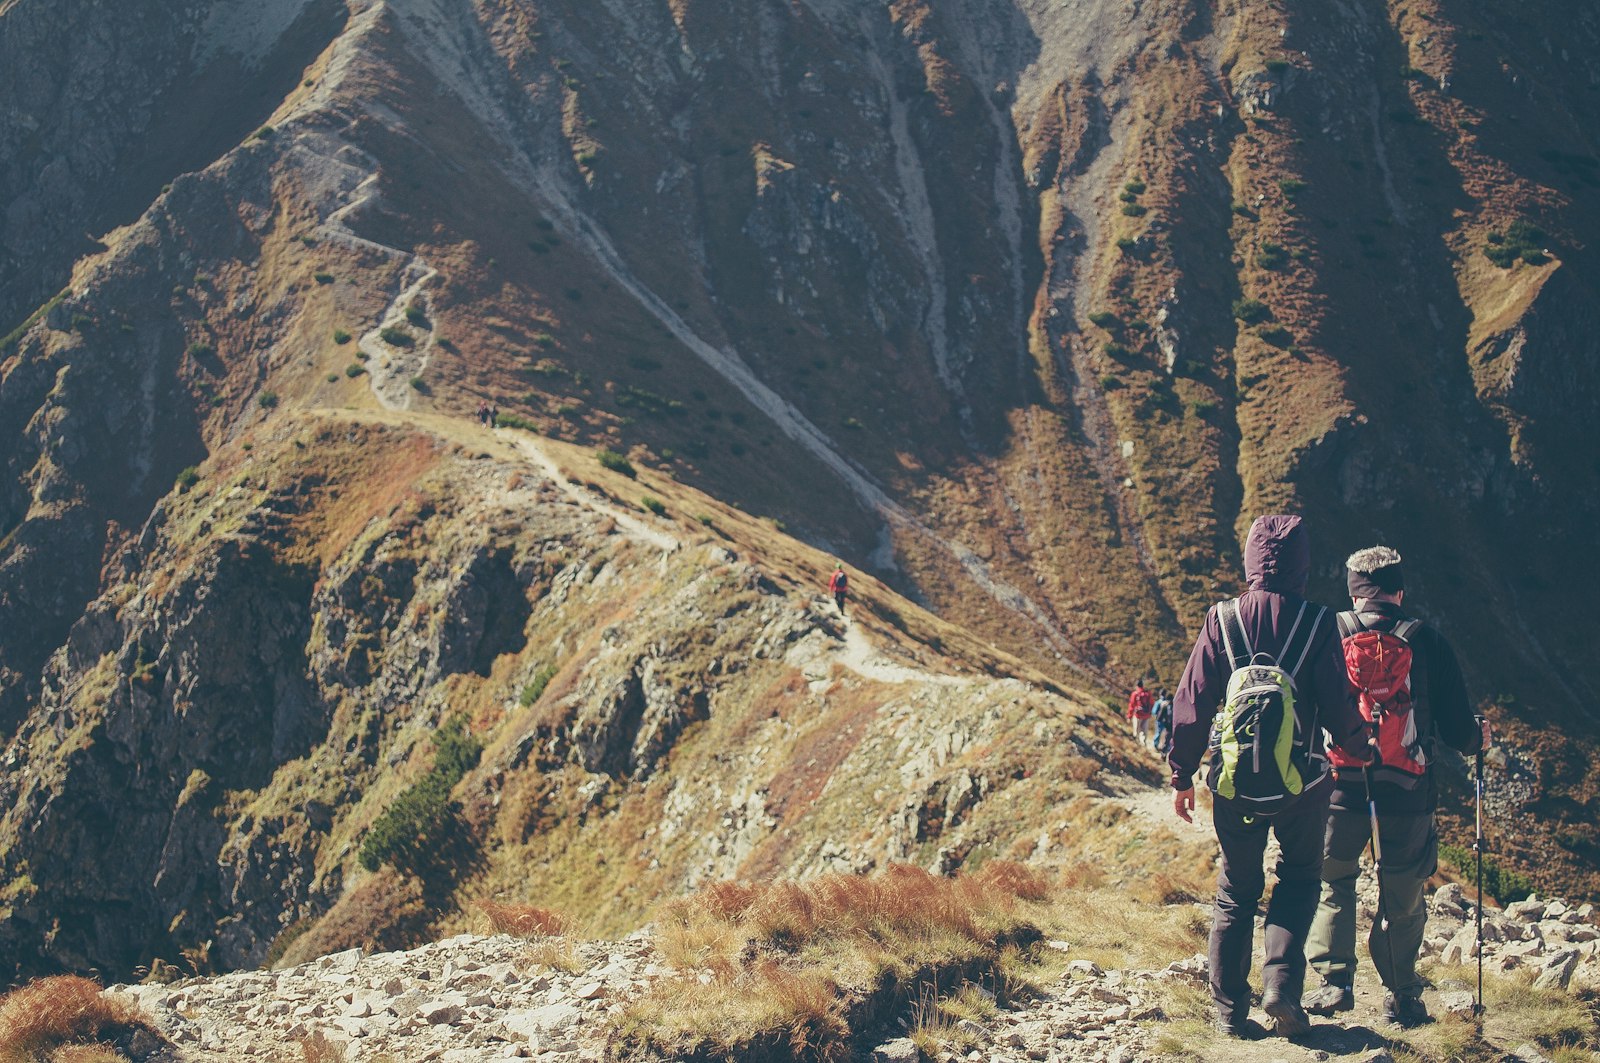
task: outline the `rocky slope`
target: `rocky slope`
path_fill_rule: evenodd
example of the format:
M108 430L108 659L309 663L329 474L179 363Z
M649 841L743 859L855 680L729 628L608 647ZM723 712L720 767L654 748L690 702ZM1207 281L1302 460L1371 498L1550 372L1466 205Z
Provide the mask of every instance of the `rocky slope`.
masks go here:
M524 1058L555 1060L630 1058L617 1020L653 982L676 972L654 952L648 933L613 942L567 942L465 934L402 953L340 952L298 967L142 986L112 986L106 994L136 1005L169 1044L151 1058L190 1061L280 1057L307 1042L334 1042L347 1058L425 1060L466 1063ZM1205 955L1178 958L1162 970L1104 970L1090 959L1073 958L1075 943L1058 939L1052 945L1067 957L1064 974L1029 1003L1000 1011L985 1024L967 1020L960 1034L985 1060L1136 1061L1220 1051L1237 1060L1389 1059L1371 994L1363 990L1360 1008L1334 1022L1319 1019L1302 1043L1210 1045L1205 1035L1185 1027L1177 1044L1171 1024L1187 1005L1179 988L1206 984ZM1491 974L1534 966L1538 987L1600 987L1600 958L1592 906L1575 909L1563 902L1535 901L1487 917L1485 962ZM1425 957L1444 960L1436 972L1442 986L1426 1000L1440 1016L1471 1014L1476 973L1471 898L1453 885L1434 894ZM871 1059L886 1063L924 1058L908 1036L914 1015L887 1016ZM1506 1044L1516 1059L1545 1058L1537 1043ZM948 1049L938 1059L972 1058ZM1367 918L1375 913L1375 898L1367 897ZM1490 1019L1491 1039L1503 1037Z
M1471 0L1141 5L950 0L728 4L715 0L377 0L149 5L0 3L0 200L0 733L0 941L22 966L127 969L157 956L248 966L278 949L401 944L528 874L613 930L638 924L651 903L709 875L793 873L907 857L956 865L1059 836L1080 791L1132 769L1099 695L1145 671L1171 683L1204 605L1237 586L1238 532L1262 508L1302 509L1316 528L1318 592L1334 598L1344 552L1381 538L1414 558L1412 600L1454 640L1509 744L1495 792L1505 859L1575 891L1595 886L1594 617L1570 605L1596 596L1594 298L1596 16L1549 2L1507 11ZM422 867L362 871L358 856L382 810L430 774L434 732L456 718L484 750L449 792L465 844ZM869 608L848 627L812 596L835 555L853 563ZM468 415L484 400L546 441L471 431ZM638 482L555 440L628 455Z

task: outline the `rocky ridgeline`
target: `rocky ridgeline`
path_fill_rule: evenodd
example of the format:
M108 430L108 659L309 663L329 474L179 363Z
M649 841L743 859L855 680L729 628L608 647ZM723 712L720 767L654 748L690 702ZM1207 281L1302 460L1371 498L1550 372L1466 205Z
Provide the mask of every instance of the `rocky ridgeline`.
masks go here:
M591 1060L605 1056L614 1016L658 979L674 973L656 954L646 932L619 941L573 943L462 935L405 952L366 955L353 949L280 971L257 971L163 985L113 986L105 992L137 1004L170 1043L154 1060L187 1061L281 1057L309 1039L340 1042L351 1060L475 1063L514 1059ZM1152 1059L1174 985L1206 986L1206 957L1198 953L1160 970L1104 970L1089 959L1070 959L1060 980L1023 1007L999 1011L986 1023L960 1020L956 1031L975 1048L939 1053L938 1061L1109 1061L1125 1063ZM1600 932L1593 905L1531 898L1502 910L1485 910L1485 967L1492 972L1536 968L1535 984L1553 988L1600 987ZM1436 1012L1471 1013L1477 941L1472 896L1454 883L1434 893L1424 954L1460 968L1460 977L1441 981L1430 1001ZM876 1063L899 1063L921 1059L915 1042L890 1030L871 1056ZM1275 1059L1328 1059L1319 1047L1274 1042ZM1377 905L1369 881L1363 898L1369 919ZM1071 956L1071 941L1050 941L1047 946ZM1520 1047L1516 1058L1541 1059L1529 1045ZM1385 1059L1380 1048L1360 1059ZM1321 1042L1323 1048L1341 1049L1336 1039Z

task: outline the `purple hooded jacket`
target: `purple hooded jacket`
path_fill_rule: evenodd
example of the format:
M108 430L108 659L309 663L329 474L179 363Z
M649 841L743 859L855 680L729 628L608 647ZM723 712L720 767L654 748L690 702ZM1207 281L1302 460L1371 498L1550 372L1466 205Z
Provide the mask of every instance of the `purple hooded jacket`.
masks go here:
M1248 590L1239 598L1241 620L1252 647L1274 654L1280 652L1302 601L1310 568L1309 538L1298 516L1271 515L1256 518L1249 531L1244 556ZM1172 744L1169 759L1173 789L1189 790L1207 749L1213 719L1223 697L1231 671L1215 605L1208 612L1174 699ZM1323 747L1322 730L1326 730L1339 747L1357 757L1366 757L1368 729L1346 675L1334 610L1327 610L1296 681L1296 714L1308 722L1315 712L1312 751L1319 754Z

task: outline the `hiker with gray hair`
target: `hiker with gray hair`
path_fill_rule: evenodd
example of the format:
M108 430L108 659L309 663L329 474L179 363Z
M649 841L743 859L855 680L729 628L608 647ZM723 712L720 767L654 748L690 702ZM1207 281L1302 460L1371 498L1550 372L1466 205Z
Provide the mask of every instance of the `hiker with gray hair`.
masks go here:
M1376 827L1379 909L1368 936L1369 954L1385 988L1384 1015L1389 1023L1406 1028L1430 1022L1416 965L1426 919L1424 884L1437 868L1437 837L1433 815L1437 804L1436 755L1438 741L1468 756L1490 744L1488 723L1474 716L1454 650L1440 633L1407 615L1402 606L1405 593L1401 554L1390 547L1376 546L1353 553L1346 562L1348 589L1355 608L1338 616L1347 672L1358 693L1362 715L1375 723L1377 758L1368 766L1332 752L1334 783L1325 835L1320 899L1307 944L1307 960L1325 982L1304 1001L1309 1013L1328 1016L1354 1007L1358 862Z

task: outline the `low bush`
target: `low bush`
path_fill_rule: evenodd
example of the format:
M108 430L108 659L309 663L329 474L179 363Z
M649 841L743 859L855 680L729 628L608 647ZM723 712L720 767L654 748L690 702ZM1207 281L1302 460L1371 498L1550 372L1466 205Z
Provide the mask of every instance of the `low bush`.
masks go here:
M1262 302L1253 298L1243 297L1234 301L1232 305L1232 313L1235 318L1247 324L1256 324L1270 319L1272 314L1269 308Z
M333 342L337 345L342 345L348 343L352 337L350 333L342 329L335 329L332 334Z
M276 408L279 404L280 399L277 393L272 391L267 391L260 393L257 397L257 405L263 409L271 409Z
M557 672L555 664L545 664L538 669L521 691L519 698L519 705L524 708L532 707L539 699Z
M1483 858L1483 891L1503 906L1528 897L1533 891L1533 883L1528 876L1512 869L1503 867L1488 857ZM1469 885L1476 886L1478 882L1477 876L1476 855L1468 848L1449 845L1440 845L1439 856L1465 877Z
M335 279L334 275L325 271L318 271L313 274L314 280L320 285L328 285L334 283Z
M652 496L644 496L641 500L641 507L652 514L658 516L664 516L666 512L666 508L663 502Z
M597 454L597 461L605 468L631 478L636 478L636 471L626 457L615 451L608 449L602 449Z
M404 315L408 322L419 327L426 327L428 324L428 319L426 313L419 307L412 305L405 308Z
M346 376L353 379L366 373L367 371L364 365L359 362L352 362L346 366L344 371Z
M430 389L422 376L412 376L409 381L409 386L415 391L422 394L428 394Z
M1283 193L1291 200L1297 199L1308 187L1307 182L1297 178L1288 177L1279 179L1278 186Z
M1262 269L1270 271L1277 271L1283 267L1287 259L1285 249L1279 244L1272 242L1263 242L1258 249L1255 260L1257 266Z
M380 338L386 343L392 346L407 348L413 346L415 342L414 337L406 330L397 326L387 326L380 330Z
M1096 326L1108 330L1117 326L1121 321L1115 313L1107 311L1097 311L1089 314L1089 320Z
M203 340L198 340L190 343L186 349L188 356L197 358L209 356L214 352L214 348L212 344Z
M477 764L483 748L481 741L469 733L462 718L454 717L432 736L435 750L433 767L416 783L402 792L376 820L364 840L358 855L361 865L371 872L386 863L402 870L410 870L426 863L438 847L440 831L450 822L454 808L450 790Z
M1141 204L1135 203L1124 203L1120 210L1122 214L1129 217L1140 217L1144 215L1148 212L1148 208Z
M176 476L175 485L179 491L186 491L199 481L200 475L197 467L191 465L181 470Z
M496 414L495 425L499 427L508 427L537 432L540 427L536 422L513 413L503 411Z

